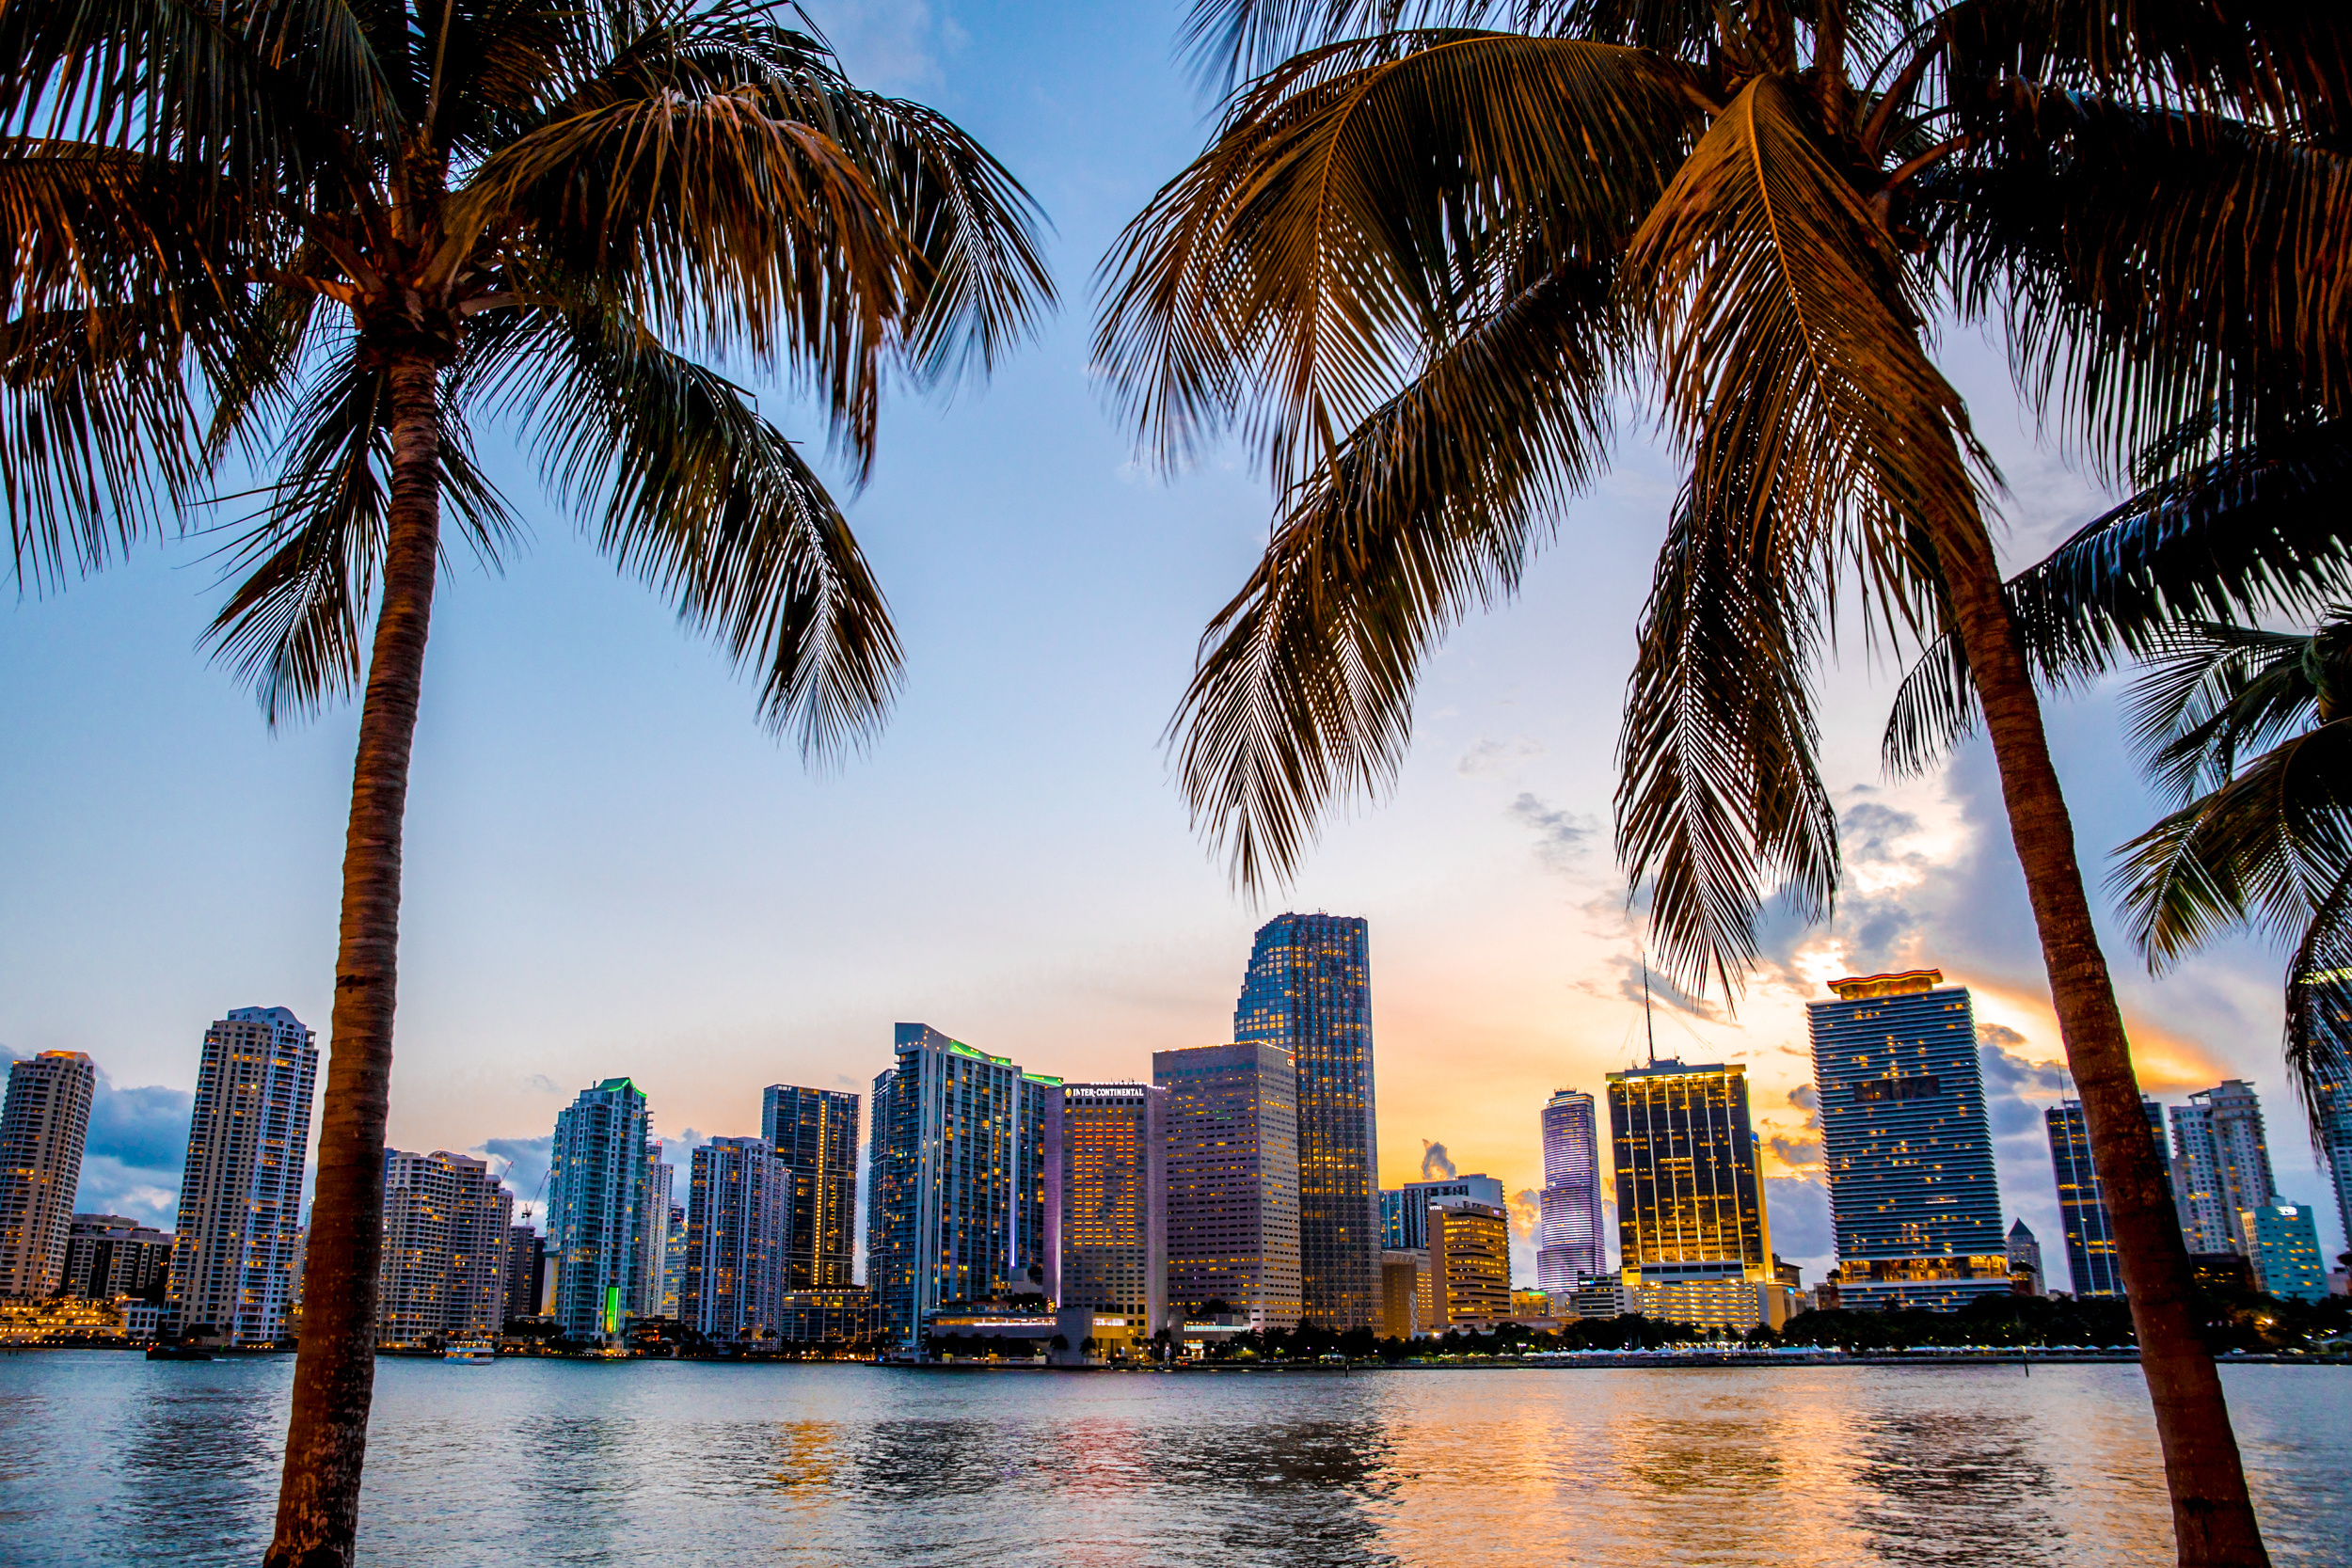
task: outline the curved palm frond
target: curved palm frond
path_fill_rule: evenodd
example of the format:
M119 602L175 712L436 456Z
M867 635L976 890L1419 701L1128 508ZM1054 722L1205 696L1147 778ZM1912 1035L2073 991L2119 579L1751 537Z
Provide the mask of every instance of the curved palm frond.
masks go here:
M2123 847L2114 881L2140 946L2157 970L2241 923L2280 941L2302 937L2352 858L2352 720L2341 720L2303 732L2250 762L2230 781L2160 821Z
M2004 590L2037 678L2056 686L2084 683L2111 670L2120 658L2156 653L2167 628L2190 620L2252 619L2267 613L2314 613L2352 579L2352 530L2344 522L2344 497L2352 491L2352 420L2333 420L2226 454L2178 479L2159 483L2088 524L2044 560L2010 579ZM1975 724L1978 700L1958 638L1946 634L1928 647L1899 688L1882 745L1885 765L1896 776L1915 776L1936 765Z
M755 412L740 388L663 347L642 323L621 309L516 319L500 334L479 338L465 376L530 431L549 483L596 522L598 548L674 601L683 622L714 635L737 663L760 673L762 716L771 726L794 732L803 754L825 761L871 735L886 712L898 684L901 652L884 601L843 515L792 444Z
M2318 904L2288 963L2286 991L2284 1053L2296 1089L2316 1137L2332 1097L2352 1097L2352 861L2347 861Z
M1650 921L1661 966L1673 974L1714 979L1733 998L1760 956L1755 929L1765 900L1777 893L1809 921L1827 914L1837 885L1837 818L1819 775L1813 671L1823 629L1819 558L1780 559L1774 535L1754 529L1742 503L1702 515L1687 487L1676 508L1643 614L1619 743L1615 809L1618 855L1631 885L1651 887Z
M1337 461L1295 492L1249 583L1203 633L1201 658L1169 731L1182 736L1180 769L1194 819L1228 852L1236 881L1251 889L1288 875L1301 857L1318 814L1338 794L1377 787L1391 775L1406 746L1417 670L1428 648L1469 610L1512 594L1545 518L1592 476L1608 436L1607 389L1623 340L1604 273L1554 277L1528 289L1442 350L1414 383L1351 434Z
M278 480L250 529L228 546L232 572L246 573L201 640L255 692L270 725L306 718L355 689L362 674L366 626L386 545L390 461L389 379L381 368L362 366L347 335L315 374L291 418ZM439 451L442 493L480 559L495 568L501 546L519 532L519 523L474 460L462 405L453 396L444 396Z
M2209 622L2193 622L2166 632L2157 652L2126 695L2127 725L2135 750L2155 786L2180 805L2231 779L2243 753L2264 749L2308 723L2318 702L2303 659L2309 638Z
M1293 486L1416 374L1426 358L1521 290L1562 269L1587 269L1611 260L1689 147L1699 111L1680 94L1681 70L1625 48L1487 32L1391 35L1308 53L1256 83L1234 103L1211 148L1132 221L1101 269L1107 289L1094 350L1144 441L1170 462L1232 425L1267 457L1278 490Z

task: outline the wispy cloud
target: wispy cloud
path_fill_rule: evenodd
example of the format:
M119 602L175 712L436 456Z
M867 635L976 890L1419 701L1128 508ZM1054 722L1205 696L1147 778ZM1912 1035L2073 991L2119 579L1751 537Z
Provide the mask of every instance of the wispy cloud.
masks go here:
M1459 1174L1443 1143L1422 1139L1423 1154L1421 1165L1422 1180L1454 1180Z
M1522 792L1507 806L1508 816L1535 833L1537 857L1549 869L1570 871L1598 827L1591 818L1554 806L1533 793Z

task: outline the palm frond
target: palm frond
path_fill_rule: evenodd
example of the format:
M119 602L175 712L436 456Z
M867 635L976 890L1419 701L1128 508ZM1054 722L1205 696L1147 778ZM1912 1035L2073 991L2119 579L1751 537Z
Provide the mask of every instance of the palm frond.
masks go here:
M2127 729L2135 750L2155 786L2179 806L2233 776L2240 755L2265 748L2308 723L2318 702L2302 657L2311 639L2210 622L2193 622L2168 631L2125 698Z
M2286 976L2285 1054L2292 1081L2317 1142L2327 1112L2352 1099L2352 861L2346 861L2317 906L2290 959Z
M1412 385L1352 433L1335 463L1294 492L1250 581L1206 630L1198 669L1169 730L1181 738L1180 769L1194 818L1227 853L1236 882L1254 890L1291 873L1311 839L1317 816L1337 795L1382 785L1404 755L1419 664L1434 642L1470 609L1510 594L1548 517L1592 476L1607 442L1607 390L1625 331L1609 308L1606 273L1556 277L1532 287L1441 350Z
M608 308L520 319L478 340L460 381L494 399L530 430L548 480L595 522L600 550L675 601L682 621L715 637L738 664L758 671L762 717L772 728L793 733L803 754L822 762L875 732L897 689L901 655L885 603L843 515L794 446L756 412L739 388L664 347L625 309Z
M1145 443L1171 463L1237 425L1284 491L1335 454L1343 434L1363 424L1419 372L1428 354L1544 276L1608 263L1689 146L1699 112L1679 94L1677 71L1631 49L1499 34L1396 34L1305 54L1252 86L1232 106L1211 149L1157 194L1106 258L1095 354Z
M2227 453L2187 475L2151 487L2085 526L2042 562L2010 578L2004 590L2037 678L2055 687L2085 683L2111 670L2120 659L2156 653L2166 628L2189 620L2252 620L2270 613L2312 614L2352 580L2352 530L2343 526L2342 499L2352 485L2352 421L2334 420ZM1978 699L1957 638L1947 634L1927 648L1898 691L1883 744L1885 766L1897 776L1915 776L1936 765L1975 724Z

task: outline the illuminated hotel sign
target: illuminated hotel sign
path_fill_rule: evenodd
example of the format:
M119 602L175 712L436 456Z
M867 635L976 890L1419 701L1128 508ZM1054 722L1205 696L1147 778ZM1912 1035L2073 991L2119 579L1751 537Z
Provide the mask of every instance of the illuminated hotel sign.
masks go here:
M1079 1086L1066 1087L1063 1091L1066 1097L1086 1099L1098 1098L1133 1098L1140 1095L1146 1085L1139 1084L1104 1086Z

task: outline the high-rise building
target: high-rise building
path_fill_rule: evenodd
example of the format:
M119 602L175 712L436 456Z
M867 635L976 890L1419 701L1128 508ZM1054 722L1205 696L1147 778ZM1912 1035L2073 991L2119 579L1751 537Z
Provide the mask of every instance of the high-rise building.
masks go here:
M650 1116L644 1095L628 1078L612 1078L585 1090L558 1117L550 1155L548 1238L553 1315L565 1337L583 1341L617 1338L626 1329L635 1302L641 1259L636 1241L649 1169Z
M2044 1267L2037 1238L2022 1219L2017 1219L2008 1233L2005 1251L2012 1279L2023 1277L2028 1282L2027 1293L2037 1296L2046 1293Z
M384 1237L379 1274L377 1343L389 1346L420 1345L429 1340L492 1337L503 1326L507 1253L515 1200L482 1160L444 1150L424 1154L385 1150Z
M2191 1253L2234 1252L2250 1257L2251 1239L2246 1234L2241 1215L2269 1201L2276 1189L2259 1102L2250 1083L2229 1079L2213 1089L2190 1094L2187 1104L2171 1107L2174 1150L2172 1180L2185 1241Z
M2074 1296L2122 1296L2125 1292L2114 1229L2092 1161L2090 1143L2083 1109L2078 1101L2065 1100L2044 1110L2054 1175L2059 1201L2064 1243ZM2165 1114L2158 1102L2143 1098L2142 1108L2152 1129L2160 1164L2169 1189L2169 1162L2164 1152Z
M1537 1289L1549 1293L1572 1292L1583 1277L1606 1272L1607 1250L1596 1104L1591 1094L1562 1087L1545 1105L1539 1115L1546 1182L1541 1192L1535 1274Z
M851 1284L854 1267L860 1097L854 1093L774 1085L763 1091L762 1132L794 1172L795 1180L787 1290L836 1290Z
M2255 1275L2256 1288L2273 1296L2320 1301L2328 1294L2328 1274L2317 1238L2314 1211L2311 1206L2284 1202L2274 1196L2242 1214L2240 1227L2250 1243L2247 1255Z
M1430 1274L1436 1299L1436 1328L1506 1321L1511 1315L1508 1218L1506 1210L1484 1203L1467 1202L1450 1205L1431 1204L1424 1212Z
M639 1198L639 1215L634 1227L634 1284L630 1308L633 1317L644 1318L662 1316L663 1285L669 1248L669 1225L673 1207L674 1167L662 1160L662 1144L653 1140L648 1147L646 1180Z
M227 1344L270 1344L284 1337L301 1242L300 1209L318 1058L313 1035L288 1008L236 1008L206 1030L179 1204L168 1307L171 1323L184 1334L210 1327Z
M67 1238L78 1185L95 1085L95 1066L86 1053L50 1050L10 1064L5 1103L0 1105L0 1298L42 1298L57 1292L64 1275Z
M135 1219L112 1214L74 1214L70 1222L62 1286L62 1294L104 1302L122 1296L161 1303L166 1297L174 1241L172 1234L147 1227Z
M1153 1053L1153 1082L1165 1091L1168 1290L1169 1304L1196 1312L1219 1300L1259 1330L1294 1327L1300 1319L1299 1210L1295 1069L1288 1051L1264 1043L1236 1043Z
M2322 1069L2316 1101L2318 1140L2333 1187L2341 1228L2352 1245L2352 1071L2332 1067ZM2346 1053L2352 1055L2352 1039L2346 1039Z
M507 1320L525 1319L538 1313L542 1297L545 1264L545 1244L537 1231L527 1224L509 1227L502 1313Z
M1376 1172L1377 1153L1367 924L1362 918L1285 913L1260 928L1235 1013L1234 1040L1277 1045L1292 1056L1295 1073L1302 1311L1305 1318L1337 1329L1372 1324L1377 1314L1380 1239Z
M1378 1195L1384 1250L1413 1250L1427 1247L1426 1215L1430 1207L1479 1203L1508 1211L1502 1181L1483 1173L1406 1183L1397 1189L1382 1189Z
M1384 1249L1381 1258L1383 1287L1383 1316L1379 1331L1382 1337L1406 1340L1437 1328L1436 1293L1429 1251L1422 1249Z
M763 1138L719 1137L693 1150L685 1274L679 1305L681 1321L717 1344L778 1338L793 1199L793 1172Z
M1774 1279L1768 1213L1763 1200L1758 1141L1753 1130L1743 1065L1686 1065L1677 1060L1664 1060L1606 1076L1618 1207L1621 1282L1628 1288L1683 1280L1725 1280L1768 1283Z
M1059 1308L1140 1316L1155 1330L1166 1319L1167 1276L1165 1088L1133 1082L1064 1084L1059 1113L1057 1192L1049 1191L1049 1203L1058 1199L1059 1274L1053 1295Z
M901 1345L918 1344L926 1318L946 1303L981 1299L1015 1284L1041 1291L1058 1246L1048 1227L1046 1138L1048 1110L1058 1106L1061 1080L1025 1072L1010 1059L987 1055L924 1024L901 1022L895 1026L895 1065L875 1079L870 1160L868 1282L882 1307L886 1336Z
M1838 1267L1831 1278L1842 1306L1862 1311L1893 1306L1951 1309L1979 1295L2007 1293L2010 1288L1971 1000L1965 988L1943 986L1940 971L1920 970L1832 981L1836 1000L1807 1005Z
M665 1248L660 1316L680 1319L683 1307L686 1273L689 1261L688 1230L688 1213L683 1206L673 1203L669 1211L667 1240Z

